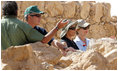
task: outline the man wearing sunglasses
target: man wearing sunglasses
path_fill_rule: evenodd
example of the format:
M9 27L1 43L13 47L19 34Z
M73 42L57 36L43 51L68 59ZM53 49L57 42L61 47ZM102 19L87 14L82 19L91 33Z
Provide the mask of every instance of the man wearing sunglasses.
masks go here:
M28 8L25 13L25 17L26 15L28 19L26 19L30 22L28 22L29 24L23 22L18 19L17 18L18 10L18 6L16 2L14 1L4 1L2 7L2 12L1 27L1 46L2 44L1 49L3 50L9 48L11 46L15 46L22 45L30 43L33 43L39 41L43 43L48 43L49 40L50 42L50 40L58 30L59 29L65 26L68 22L69 21L62 22L62 20L59 22L57 24L49 33L44 36L44 35L32 28L33 27L36 25L37 25L37 20L38 22L39 23L41 15L42 13L43 15L43 12L38 10L37 7L38 6L33 6ZM64 51L64 48L60 48L63 49Z
M86 51L87 47L89 43L89 39L85 37L87 36L85 35L87 35L90 24L88 23L84 20L77 20L79 24L78 24L77 28L78 27L77 31L77 35L75 39L74 40L74 41L80 50L85 51Z
M42 28L36 25L39 25L39 23L41 19L41 15L45 13L44 12L39 10L37 7L38 6L31 6L27 8L24 13L25 18L28 24L32 26L32 28L34 28L35 29L43 35L47 37L45 37L46 40L44 41L50 45L52 45L61 49L64 55L66 55L65 52L66 51L70 50L73 51L74 51L74 49L70 47L70 48L67 49L65 48L66 46L62 44L53 38L51 37L61 28L65 26L63 24L65 23L61 23L61 22L56 25L57 27L56 28L54 27L49 33L43 28ZM48 34L48 37L47 35Z

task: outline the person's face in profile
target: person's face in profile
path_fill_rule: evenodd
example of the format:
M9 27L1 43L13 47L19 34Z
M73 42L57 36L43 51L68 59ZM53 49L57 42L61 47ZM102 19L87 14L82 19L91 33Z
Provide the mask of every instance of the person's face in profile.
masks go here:
M29 15L31 19L29 20L32 20L33 23L35 23L35 25L39 25L41 18L41 14L32 14L30 15Z
M76 31L80 34L78 35L85 36L86 36L88 32L89 26L88 26L84 28L82 27L81 27Z
M74 36L76 35L76 25L72 25L68 30L67 34L73 37Z

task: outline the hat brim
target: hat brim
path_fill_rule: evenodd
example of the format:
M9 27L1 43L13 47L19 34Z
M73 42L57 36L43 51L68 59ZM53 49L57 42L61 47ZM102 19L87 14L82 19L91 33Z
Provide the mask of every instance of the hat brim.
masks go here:
M35 13L40 14L44 14L46 13L42 11L38 11L36 12L32 12Z
M69 28L73 25L78 23L74 22L71 22L71 23L66 25L62 30L61 35L60 33L60 38L64 37L67 33Z
M84 25L77 24L79 25L75 28L78 29L81 27L81 28L85 28L89 26L90 24L89 23L85 23Z
M46 13L42 11L38 12L41 14L45 14Z
M81 27L85 28L89 26L89 23L85 23L85 24L81 26Z

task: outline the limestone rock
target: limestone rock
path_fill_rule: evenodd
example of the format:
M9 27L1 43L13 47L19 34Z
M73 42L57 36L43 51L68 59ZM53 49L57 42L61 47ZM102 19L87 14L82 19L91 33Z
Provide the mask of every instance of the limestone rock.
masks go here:
M103 4L101 3L96 3L95 6L95 17L94 18L95 22L99 23L101 20L100 20L103 15Z
M111 22L117 23L117 16L112 16L111 18Z
M63 17L66 18L73 18L76 12L76 2L72 1L73 2L67 2L63 5L64 9L64 13Z
M37 43L33 43L20 46L13 46L3 51L2 52L2 61L3 65L2 65L4 70L10 69L11 70L41 70L52 69L53 71L53 64L54 66L57 62L58 64L58 62L61 57L62 56L60 51L57 49L53 47L49 47L49 45L47 44L43 44L40 42L35 42Z
M57 24L56 20L57 19L52 17L48 17L44 20L48 23L45 24L45 27L48 32L52 30L56 25Z
M116 70L117 68L117 43L116 39L108 38L100 38L102 39L94 40L96 39L91 39L89 45L91 48L92 49L94 49L99 52L103 55L104 55L104 57L108 60L109 64L109 69L112 70ZM88 46L88 48L89 48L89 47Z
M89 43L88 50L89 48L97 50L99 52L104 55L108 53L114 49L118 48L117 47L117 43L116 39L106 38L103 38L99 39L91 39Z
M105 55L104 54L105 59L106 57L109 62L111 67L110 66L111 70L117 70L117 49L115 49L111 51Z
M86 19L89 15L90 9L90 5L88 1L84 1L82 4L81 13L81 17L82 19Z
M111 12L111 7L110 3L103 3L103 14L102 21L106 22L110 22L111 17L110 10Z
M94 21L95 15L96 5L95 7L96 3L90 3L91 9L90 7L89 17L85 20L91 24L95 24L95 19Z
M81 19L81 14L80 16L81 8L81 4L82 3L78 2L76 4L76 9L75 16L74 17L78 19Z
M76 60L73 60L73 63L69 66L66 68L64 69L71 70L89 70L91 69L94 70L92 69L97 70L105 70L109 69L108 64L108 62L106 58L103 58L105 57L98 52L91 50L89 51L88 49L88 51L81 53L79 57L78 56ZM73 54L73 56L74 56L74 55Z
M115 36L116 38L116 28L113 24L107 23L103 24L102 23L98 24L95 24L90 26L89 31L87 35L88 38L96 38L96 39L104 37L108 37Z
M57 1L53 1L53 2L48 1L47 3L46 1L46 7L45 8L47 12L48 12L50 16L56 16L64 14L63 13L63 7L61 3L62 2Z
M40 64L41 66L41 62L37 60L36 56L33 54L32 47L29 45L25 45L21 46L13 46L7 49L2 52L2 61L4 64L8 64L2 69L6 69L5 70L10 68L10 70L20 70L25 69L29 70L30 68L30 70L35 69L41 69L41 68ZM39 65L40 67L38 67Z
M62 56L61 52L56 48L51 46L49 47L47 43L45 48L44 46L43 48L44 44L42 44L39 42L38 42L34 44L31 44L32 48L33 46L33 51L34 51L36 56L37 56L40 61L50 63L48 64L53 64L53 65L57 64L60 59ZM42 47L42 45L43 45L43 46Z

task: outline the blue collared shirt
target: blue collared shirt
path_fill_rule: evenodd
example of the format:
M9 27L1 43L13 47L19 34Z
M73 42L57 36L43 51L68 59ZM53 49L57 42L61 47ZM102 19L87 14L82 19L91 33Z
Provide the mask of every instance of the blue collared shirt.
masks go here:
M76 37L74 40L74 41L80 50L85 51L86 51L87 47L89 43L90 39L86 38L86 46L83 46L84 44L82 40L77 36Z

